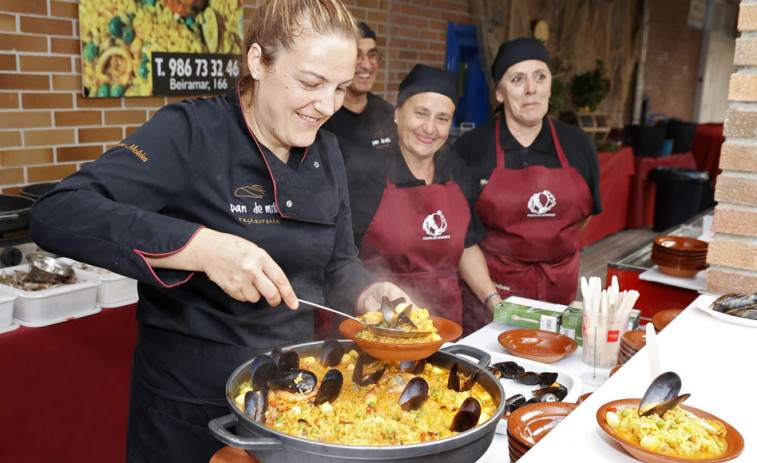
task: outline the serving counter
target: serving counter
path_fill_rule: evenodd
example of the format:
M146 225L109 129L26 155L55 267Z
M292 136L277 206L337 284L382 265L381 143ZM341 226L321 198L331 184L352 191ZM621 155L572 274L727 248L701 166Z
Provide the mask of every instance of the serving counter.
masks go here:
M710 413L727 422L740 432L745 441L743 453L731 462L757 462L757 421L754 416L757 408L751 394L752 387L757 383L757 364L753 359L753 353L757 351L757 327L740 325L716 319L699 309L698 305L708 305L714 297L701 295L658 334L661 371L675 371L682 379L682 392L692 393L685 404ZM596 412L603 404L617 399L641 398L653 377L650 371L647 349L645 346L537 444L520 459L519 463L554 461L588 461L637 462L600 429L596 419ZM507 452L507 436L496 435L493 445L479 463L501 462ZM490 350L497 337L483 334L492 329L491 325L459 342ZM580 359L580 349L569 357Z

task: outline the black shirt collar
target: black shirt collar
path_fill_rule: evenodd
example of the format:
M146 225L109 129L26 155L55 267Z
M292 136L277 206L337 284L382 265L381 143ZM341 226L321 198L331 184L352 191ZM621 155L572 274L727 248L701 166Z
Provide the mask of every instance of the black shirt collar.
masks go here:
M387 172L390 182L401 188L425 185L425 181L417 178L413 175L406 163L398 144L392 144L387 153ZM451 173L448 164L444 162L445 156L445 149L444 145L434 156L434 184L444 183L451 179Z
M500 132L502 147L505 152L525 149L538 151L544 153L550 153L552 149L552 138L548 120L548 116L545 116L542 122L542 126L540 131L533 143L528 147L523 147L514 137L507 127L504 116L502 116L500 126Z

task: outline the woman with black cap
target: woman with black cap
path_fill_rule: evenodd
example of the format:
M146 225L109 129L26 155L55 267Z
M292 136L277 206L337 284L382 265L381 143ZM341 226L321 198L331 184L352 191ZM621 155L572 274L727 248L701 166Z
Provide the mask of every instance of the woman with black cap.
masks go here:
M443 148L448 137L458 97L456 79L453 72L417 64L400 84L395 117L399 142L380 156L365 157L346 163L355 238L360 250L359 256L367 268L381 278L394 282L408 293L416 304L425 307L433 314L461 323L463 316L458 271L482 302L488 294L497 294L489 277L483 255L476 243L484 236L484 229L472 212L473 187L463 162L449 150Z
M599 169L596 148L587 134L577 127L554 121L547 116L552 81L549 55L542 42L533 38L521 38L502 43L492 67L492 75L496 84L496 98L504 107L504 114L465 134L454 144L454 148L466 161L478 187L475 209L487 230L487 235L480 245L485 255L491 277L502 296L515 295L556 303L569 304L574 300L577 290L579 262L578 233L592 215L600 213L602 209L599 193ZM466 315L473 326L481 326L492 319L469 295L466 299Z
M139 334L132 362L126 462L158 462L207 463L223 444L209 433L208 421L228 413L224 384L235 368L247 360L274 347L306 342L314 337L314 310L299 307L298 298L323 303L328 289L353 313L379 309L383 295L392 299L406 295L393 284L376 282L359 261L352 236L346 174L335 136L318 128L338 109L354 76L359 32L353 17L339 0L263 0L250 18L242 80L225 95L171 103L118 145L65 180L36 202L31 212L32 237L41 247L139 280L139 301L136 314Z

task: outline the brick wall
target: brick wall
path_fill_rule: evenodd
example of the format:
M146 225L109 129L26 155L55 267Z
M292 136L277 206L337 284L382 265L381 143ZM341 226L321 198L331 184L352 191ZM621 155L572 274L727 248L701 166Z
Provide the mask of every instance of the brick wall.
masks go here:
M665 113L669 117L689 121L694 120L694 112L695 98L699 76L699 62L703 36L703 32L687 26L689 0L670 0L664 1L650 1L648 45L644 73L644 93L650 96L653 112Z
M82 96L78 14L78 2L70 0L0 0L0 192L15 194L26 184L58 180L79 169L82 163L96 159L101 153L124 138L152 116L157 109L169 102L182 99L164 97L87 99ZM344 2L358 19L366 21L378 34L378 42L386 57L381 66L375 89L378 94L394 102L399 83L416 62L444 67L447 21L472 23L472 14L469 0L348 0ZM244 0L248 14L257 4L257 0Z
M714 211L713 229L716 233L710 244L707 259L710 266L707 272L706 286L708 290L719 292L737 292L746 293L757 292L757 75L753 72L757 63L757 2L742 0L739 13L738 29L742 34L737 40L734 60L739 69L731 78L729 88L729 108L726 112L724 127L725 142L722 147L720 165L723 171L717 179L715 198L718 203Z

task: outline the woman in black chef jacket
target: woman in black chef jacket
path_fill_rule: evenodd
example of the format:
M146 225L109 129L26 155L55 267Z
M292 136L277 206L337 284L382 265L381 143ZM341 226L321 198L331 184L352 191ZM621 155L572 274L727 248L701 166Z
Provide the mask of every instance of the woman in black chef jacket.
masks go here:
M207 462L222 445L212 437L207 427L209 420L227 413L224 384L236 366L270 347L305 342L313 337L313 309L298 308L297 297L323 303L326 288L361 311L378 309L382 295L393 299L405 295L396 285L375 282L359 261L353 240L345 173L336 138L317 129L338 109L354 75L359 31L349 11L337 0L280 0L263 2L251 18L246 45L245 77L228 94L214 98L189 100L163 107L152 119L96 161L59 183L58 187L36 202L30 216L33 238L42 248L139 279L138 336L131 372L127 457L128 462Z
M489 277L483 255L476 243L484 236L484 229L471 211L472 184L462 161L450 151L443 148L448 136L458 98L456 79L452 72L417 64L400 84L395 115L399 141L378 156L356 158L346 163L355 237L360 249L359 256L367 268L379 276L395 283L406 291L417 305L425 307L432 313L462 324L464 320L458 274L473 288L479 300L491 305L500 299Z
M578 233L592 215L600 213L602 209L599 193L599 171L596 147L587 134L577 127L554 121L547 116L551 87L550 58L544 45L535 38L521 38L503 43L492 66L492 75L496 84L496 98L504 107L504 114L465 134L455 142L454 149L465 159L478 187L475 208L488 233L480 245L485 255L491 277L502 296L510 294L557 303L568 304L574 300L578 281L579 258ZM488 311L482 309L469 294L466 298L466 309L471 317L478 316L477 325L481 326L491 320Z

